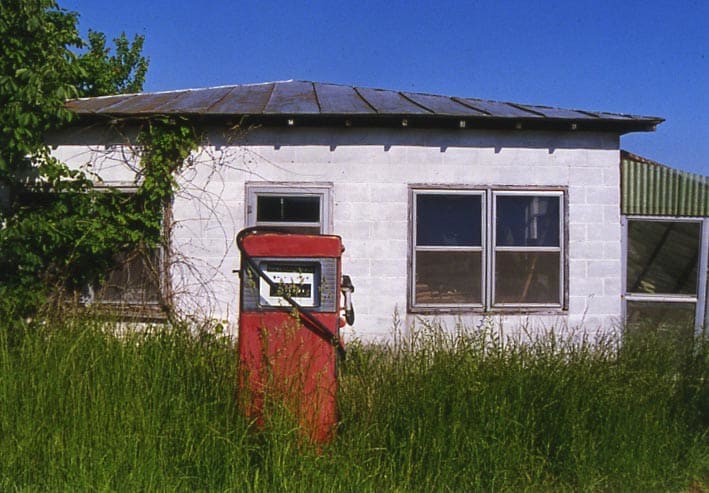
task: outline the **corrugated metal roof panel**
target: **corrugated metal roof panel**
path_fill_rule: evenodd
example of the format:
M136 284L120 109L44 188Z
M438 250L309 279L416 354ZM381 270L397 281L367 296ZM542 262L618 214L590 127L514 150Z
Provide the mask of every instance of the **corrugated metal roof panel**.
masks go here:
M319 100L321 111L324 114L339 115L368 115L376 113L373 108L366 103L355 90L354 87L333 84L315 83L314 87Z
M69 109L80 114L93 114L106 109L110 108L118 103L123 101L130 97L134 97L135 95L120 95L116 96L108 96L89 98L77 99L68 101L65 106Z
M263 112L265 114L292 115L313 114L320 114L320 109L312 82L292 81L294 82L286 84L280 83L275 84L272 94Z
M537 113L548 118L557 118L573 120L583 120L588 119L591 114L586 112L568 109L557 108L542 106L518 104L515 104L516 107Z
M108 113L149 114L160 113L172 110L157 110L157 108L162 107L170 108L171 103L178 98L179 93L169 93L150 93L135 95L127 95L124 99L113 104L106 108L97 110L100 113Z
M220 87L218 88L212 88L205 90L189 91L179 92L177 97L156 108L156 111L160 111L172 113L182 113L199 114L208 112L209 108L226 96L232 89L231 87Z
M501 118L543 118L543 115L537 113L529 109L524 109L508 103L482 100L470 98L456 98L456 100L460 101L473 108L486 113L490 116Z
M681 171L663 165L626 152L622 152L621 161L621 212L626 215L671 216L686 217L704 217L709 216L709 177Z
M406 98L400 92L379 89L363 88L355 88L359 95L380 114L402 115L420 115L431 114L432 112L419 106Z
M269 83L267 84L259 84L235 86L228 87L229 92L219 100L214 102L206 111L205 114L220 115L235 115L262 114L271 97L274 89L275 83ZM234 108L239 108L241 111L235 113Z
M448 115L457 117L474 116L486 116L486 113L471 108L457 101L453 98L445 96L405 92L404 94L407 98L424 107L433 113L441 115Z

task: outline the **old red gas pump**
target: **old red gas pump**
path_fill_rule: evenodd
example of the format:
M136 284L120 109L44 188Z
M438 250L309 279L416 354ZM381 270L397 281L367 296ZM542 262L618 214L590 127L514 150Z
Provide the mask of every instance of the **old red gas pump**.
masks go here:
M239 346L242 394L246 396L244 404L247 415L262 424L265 399L281 404L296 418L305 434L315 443L324 443L332 438L337 421L336 392L337 388L336 363L346 353L338 331L345 322L352 324L355 319L350 297L354 289L348 277L341 274L342 243L340 236L284 233L256 228L248 228L238 233L237 244L241 253L241 271Z

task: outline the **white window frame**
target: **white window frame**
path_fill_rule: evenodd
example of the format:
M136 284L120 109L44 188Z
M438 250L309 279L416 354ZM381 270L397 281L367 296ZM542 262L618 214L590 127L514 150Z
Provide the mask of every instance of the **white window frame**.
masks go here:
M318 227L321 234L331 234L333 229L332 224L332 191L333 185L329 183L284 183L250 182L246 184L246 212L245 225L250 226L291 227ZM266 222L257 220L257 201L260 196L289 197L320 197L320 216L318 222Z
M700 334L709 323L709 313L707 309L707 274L709 250L709 218L697 217L657 216L623 215L621 219L622 231L622 289L623 297L622 310L623 320L627 320L627 302L687 303L695 304L695 333ZM700 243L698 253L699 257L697 267L697 285L696 294L658 294L628 292L627 280L629 237L628 221L659 222L683 222L700 223Z
M491 203L491 215L488 224L492 238L489 259L491 263L489 271L488 293L491 306L495 308L525 308L529 307L559 309L563 306L565 288L564 283L565 276L564 267L564 246L565 242L564 233L565 212L564 207L564 192L549 190L505 190L493 189L489 195ZM495 300L496 284L497 279L495 275L496 269L497 252L533 252L538 253L553 252L559 254L559 290L557 303L499 303ZM524 196L529 197L557 197L559 202L559 245L555 247L523 246L497 246L497 197L506 197L514 197Z
M411 185L410 190L410 255L408 308L411 313L418 313L463 311L508 312L551 312L556 313L567 309L566 300L568 285L566 266L568 250L566 234L567 215L566 210L567 191L560 187L547 187L533 188L443 186ZM477 304L416 303L416 284L417 252L425 251L480 251L483 264L481 268L482 302ZM416 244L417 226L417 197L422 194L445 195L481 195L481 247L442 247L420 246ZM494 299L495 293L495 269L496 253L505 251L554 252L559 255L559 286L558 303L496 303ZM557 197L559 201L559 245L551 247L509 247L496 245L496 200L497 196L524 196Z
M486 252L486 214L487 204L484 190L474 189L469 190L461 189L413 189L412 194L412 267L410 275L411 279L411 306L427 309L464 308L483 309L486 296L485 292ZM480 281L481 303L459 303L453 304L435 303L415 303L417 294L416 289L416 277L418 252L481 252L481 277ZM481 227L481 243L480 247L474 246L417 246L417 198L422 195L443 195L476 196L480 197L481 205L481 215L480 219Z

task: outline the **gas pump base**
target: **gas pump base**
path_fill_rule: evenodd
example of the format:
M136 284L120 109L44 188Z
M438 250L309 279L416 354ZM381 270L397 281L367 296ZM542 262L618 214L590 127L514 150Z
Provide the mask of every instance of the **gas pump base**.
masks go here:
M239 233L236 240L242 255L239 329L240 387L245 414L262 426L273 404L296 419L304 435L315 443L325 443L333 438L337 422L336 394L337 390L336 368L338 353L344 352L339 336L341 265L342 242L339 236L280 233L249 228Z

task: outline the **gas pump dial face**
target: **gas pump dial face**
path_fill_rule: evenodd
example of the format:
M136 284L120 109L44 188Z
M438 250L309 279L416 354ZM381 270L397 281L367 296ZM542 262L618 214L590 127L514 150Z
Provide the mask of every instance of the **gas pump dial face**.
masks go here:
M259 280L260 305L264 306L285 307L290 305L282 295L286 294L303 307L317 307L317 300L316 295L318 278L315 264L301 264L269 261L261 264L261 269L276 286L271 286L263 279Z

